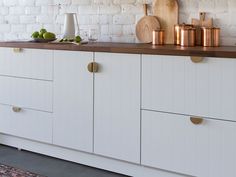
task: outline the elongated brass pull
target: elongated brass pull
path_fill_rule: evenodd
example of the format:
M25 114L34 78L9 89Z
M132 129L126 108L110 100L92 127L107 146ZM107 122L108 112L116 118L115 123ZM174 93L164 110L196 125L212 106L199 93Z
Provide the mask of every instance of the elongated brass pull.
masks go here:
M94 73L98 72L98 70L99 68L97 63L96 62L92 62L88 64L88 68L87 66L89 72Z
M12 108L13 112L18 113L22 111L22 108L18 107L13 106L15 107Z
M15 48L12 50L16 53L20 53L22 50L22 48Z
M200 117L190 117L191 122L196 125L202 124L202 123L204 119Z
M204 59L204 57L195 56L191 56L191 61L194 63L199 63L203 61Z

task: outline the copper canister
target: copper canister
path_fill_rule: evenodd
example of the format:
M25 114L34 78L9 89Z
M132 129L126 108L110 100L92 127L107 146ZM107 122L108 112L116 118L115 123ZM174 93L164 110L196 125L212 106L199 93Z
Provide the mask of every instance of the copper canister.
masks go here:
M191 47L195 46L196 39L195 37L196 33L196 29L191 27L185 27L181 29L181 40L180 45L182 46Z
M213 45L214 40L212 39L214 38L213 33L213 28L209 27L202 27L202 45L205 47L212 47Z
M174 44L176 45L180 45L181 43L181 29L184 28L189 27L193 27L193 25L187 24L183 24L185 23L181 24L178 24L174 26Z
M164 30L154 30L153 33L153 40L152 44L155 45L164 45L164 39L165 41L164 36Z
M203 44L202 40L203 41L202 35L202 31L201 26L195 26L196 30L196 45L198 46L202 46L202 42Z
M215 47L219 47L220 45L220 28L213 28L213 46Z

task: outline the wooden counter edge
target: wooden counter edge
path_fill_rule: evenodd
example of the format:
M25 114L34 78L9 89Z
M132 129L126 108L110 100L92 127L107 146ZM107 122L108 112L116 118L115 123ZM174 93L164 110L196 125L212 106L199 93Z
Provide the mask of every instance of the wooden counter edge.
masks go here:
M118 53L139 54L162 55L190 56L212 57L227 58L236 58L236 47L232 46L232 47L228 46L216 47L182 47L173 45L155 46L148 44L126 43L118 43L100 42L80 45L70 44L60 44L44 43L22 42L0 42L0 47L19 48L40 49L57 50L80 51L103 52Z

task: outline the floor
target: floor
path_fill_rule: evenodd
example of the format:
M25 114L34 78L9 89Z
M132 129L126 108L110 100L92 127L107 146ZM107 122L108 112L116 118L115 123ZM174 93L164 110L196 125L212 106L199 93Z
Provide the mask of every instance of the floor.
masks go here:
M97 169L69 162L53 158L37 154L25 151L18 151L17 149L5 146L0 145L0 163L11 166L26 170L49 177L128 177L126 176L125 176Z

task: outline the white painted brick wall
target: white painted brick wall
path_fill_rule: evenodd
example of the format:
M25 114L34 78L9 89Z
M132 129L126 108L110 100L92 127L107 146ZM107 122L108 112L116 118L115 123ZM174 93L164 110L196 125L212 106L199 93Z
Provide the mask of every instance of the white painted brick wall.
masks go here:
M44 27L60 36L63 28L64 15L63 14L67 12L73 12L78 14L81 32L84 37L87 31L91 28L97 29L100 41L127 42L136 42L135 33L135 25L139 19L143 16L143 12L142 3L145 2L151 4L153 0L74 0L0 0L0 40L19 39L29 38L32 32L41 28ZM198 18L198 14L201 10L207 12L209 17L213 17L215 25L222 28L222 45L236 45L236 20L235 16L236 12L236 0L179 0L180 10L180 22L190 23L192 18ZM149 13L151 13L151 6L149 6Z

